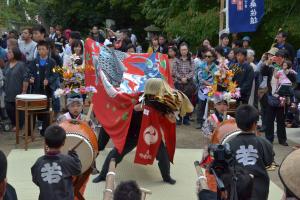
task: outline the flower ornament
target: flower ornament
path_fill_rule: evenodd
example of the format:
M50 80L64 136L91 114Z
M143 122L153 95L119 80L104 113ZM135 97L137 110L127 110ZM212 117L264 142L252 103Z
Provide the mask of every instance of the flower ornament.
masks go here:
M93 86L86 86L85 83L85 72L87 71L92 72L96 69L92 66L89 66L85 67L81 58L78 56L74 54L75 55L71 55L70 60L71 61L67 66L59 67L54 67L53 72L60 74L62 76L65 88L61 89L61 88L57 89L54 94L56 98L66 95L74 93L79 94L87 94L89 98L90 96L91 98L92 94L97 92L96 88Z
M209 89L208 96L214 98L212 97L216 97L219 95L223 95L223 98L229 101L233 98L233 99L237 99L240 98L240 90L236 82L233 82L233 78L235 73L234 71L229 69L224 59L221 63L220 61L219 69L214 73L214 82L212 86L206 87Z

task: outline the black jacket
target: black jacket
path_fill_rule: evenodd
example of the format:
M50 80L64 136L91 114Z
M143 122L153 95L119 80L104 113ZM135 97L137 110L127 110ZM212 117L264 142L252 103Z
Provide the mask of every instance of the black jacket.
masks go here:
M252 192L252 200L266 200L268 199L270 179L266 170L266 166L271 165L274 160L274 154L272 145L265 138L261 137L257 137L256 134L243 132L234 138L229 142L230 148L234 158L236 164L246 168L254 177L253 187Z
M50 155L45 155L39 158L36 162L31 168L32 180L40 189L39 200L67 200L74 199L74 192L73 187L72 176L78 176L81 172L81 163L75 151L70 151L68 155L61 154L61 153Z
M283 49L287 50L288 56L291 60L293 63L295 56L295 52L294 48L291 44L287 43L286 42L283 46L278 44L277 43L274 47L278 48L279 49Z
M245 63L241 65L238 65L239 70L237 70L233 78L233 81L236 81L240 90L241 95L241 99L247 102L250 96L254 78L254 71L252 67L247 63Z
M37 94L44 94L48 96L48 97L52 95L53 91L55 91L59 86L59 76L58 74L53 72L53 68L56 66L56 62L51 58L48 57L46 64L44 67L40 67L39 64L39 59L41 58L36 58L29 66L29 80L32 76L34 78L34 82L30 87L30 93ZM44 87L43 82L46 78L48 81L48 86Z

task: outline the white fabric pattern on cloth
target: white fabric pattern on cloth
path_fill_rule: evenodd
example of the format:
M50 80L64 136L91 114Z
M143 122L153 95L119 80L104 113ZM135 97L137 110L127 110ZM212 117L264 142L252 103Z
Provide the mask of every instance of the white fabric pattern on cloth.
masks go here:
M41 177L42 177L44 182L48 182L50 184L55 183L59 183L61 181L62 177L62 175L61 166L60 166L55 162L53 162L52 165L52 167L50 163L45 163L43 168L41 168Z
M249 145L247 149L244 144L236 151L236 158L237 162L243 164L243 166L254 165L256 164L258 156L258 151L252 146L254 145Z

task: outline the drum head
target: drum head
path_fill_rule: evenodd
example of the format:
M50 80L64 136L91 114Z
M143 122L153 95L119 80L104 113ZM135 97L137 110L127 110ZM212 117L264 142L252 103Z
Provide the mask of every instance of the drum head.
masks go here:
M34 100L47 99L47 96L46 95L34 94L19 94L21 95L17 95L16 98L19 99L30 100Z
M65 144L62 149L62 153L67 154L69 150L76 146L82 139L83 141L75 150L78 155L81 162L82 168L81 173L83 173L89 169L93 163L95 155L94 154L93 148L89 141L84 137L78 134L74 133L67 133L66 138Z
M239 130L229 133L228 134L224 136L223 140L221 142L222 146L223 145L227 143L237 136L237 135L241 133L241 132L242 131Z

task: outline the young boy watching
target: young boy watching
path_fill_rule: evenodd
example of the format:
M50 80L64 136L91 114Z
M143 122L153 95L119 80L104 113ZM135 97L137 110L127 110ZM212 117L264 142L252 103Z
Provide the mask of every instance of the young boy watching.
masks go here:
M29 67L29 80L30 84L29 89L29 93L34 94L42 94L46 95L49 100L52 96L53 96L54 92L59 86L60 82L59 81L59 75L53 72L53 69L56 65L55 61L51 58L49 56L49 47L47 42L45 41L42 41L38 42L37 47L39 55L32 63ZM42 126L41 135L44 135L45 130L49 125L49 115L47 114L39 114L38 119L43 122Z
M251 200L257 200L268 199L270 179L266 170L266 167L271 165L274 160L274 154L272 146L266 139L262 137L256 136L256 132L257 122L259 118L259 114L256 108L252 106L248 105L242 105L238 107L235 115L238 128L239 128L243 131L229 142L230 148L234 158L235 158L235 164L243 167L247 169L250 174L254 176L253 187L252 191Z
M74 190L72 180L72 176L76 176L80 175L81 171L81 163L75 151L69 151L68 155L61 154L60 151L61 147L64 145L66 137L66 133L64 129L57 125L51 125L46 129L45 134L45 155L39 158L36 162L31 168L32 180L40 189L39 200L59 200L74 199Z

